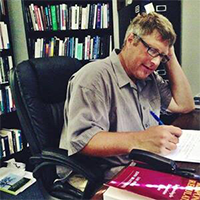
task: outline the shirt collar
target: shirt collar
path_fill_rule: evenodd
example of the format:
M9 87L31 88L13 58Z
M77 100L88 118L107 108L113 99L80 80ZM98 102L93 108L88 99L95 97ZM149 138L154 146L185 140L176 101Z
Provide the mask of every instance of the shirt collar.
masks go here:
M119 87L121 88L126 85L129 84L130 84L130 86L136 89L142 90L146 85L148 80L149 81L152 80L149 75L145 80L138 80L137 85L131 80L125 71L119 59L119 57L118 55L120 51L119 49L114 49L110 55L110 58L114 72L116 76L117 82Z
M112 65L117 81L118 85L120 88L128 84L129 82L132 86L133 84L135 85L128 76L125 71L119 59L119 56L118 55L120 51L119 49L114 49L116 50L113 50L110 56L110 58Z

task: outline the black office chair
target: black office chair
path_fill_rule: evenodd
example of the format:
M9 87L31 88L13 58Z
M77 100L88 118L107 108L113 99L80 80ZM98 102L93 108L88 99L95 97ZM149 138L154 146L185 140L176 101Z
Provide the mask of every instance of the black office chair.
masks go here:
M79 155L68 157L67 155L67 151L58 148L59 144L60 136L63 124L63 111L67 85L69 77L83 66L81 64L78 60L67 57L52 57L50 58L41 58L26 60L10 71L10 81L11 89L16 106L18 115L22 128L24 134L29 144L29 147L32 154L31 161L35 166L33 174L38 180L44 192L44 198L71 199L89 199L95 191L103 182L103 174L102 170L95 166L95 163L90 163L90 158ZM71 169L76 173L83 175L88 181L84 193L72 186L67 182L54 182L57 178L56 167L59 165Z

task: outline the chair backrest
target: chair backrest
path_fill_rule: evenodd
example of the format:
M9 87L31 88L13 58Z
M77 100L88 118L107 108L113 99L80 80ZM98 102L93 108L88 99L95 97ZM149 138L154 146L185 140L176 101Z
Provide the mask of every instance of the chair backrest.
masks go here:
M83 65L77 60L72 58L66 57L52 57L50 58L38 58L28 60L21 63L11 71L10 76L10 81L11 89L16 106L18 115L22 128L24 134L29 144L31 152L34 155L40 152L45 148L50 147L58 147L61 132L63 124L63 113L64 103L66 96L66 90L68 81L72 74L79 70Z

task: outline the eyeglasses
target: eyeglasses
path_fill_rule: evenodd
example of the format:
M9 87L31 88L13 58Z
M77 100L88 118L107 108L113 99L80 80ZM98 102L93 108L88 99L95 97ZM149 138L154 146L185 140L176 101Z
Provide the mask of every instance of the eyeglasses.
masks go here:
M161 57L161 61L162 63L166 63L171 59L166 55L162 54L157 51L159 50L153 49L155 48L149 46L142 38L135 34L134 34L137 38L138 36L138 38L147 49L147 52L150 56L155 57L159 56Z

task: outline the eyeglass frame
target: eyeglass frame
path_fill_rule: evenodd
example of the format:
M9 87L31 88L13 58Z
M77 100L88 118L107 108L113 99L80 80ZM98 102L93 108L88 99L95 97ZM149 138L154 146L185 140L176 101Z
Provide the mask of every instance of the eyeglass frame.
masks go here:
M162 57L161 58L161 62L163 63L167 63L170 59L168 56L158 52L156 49L148 45L141 37L136 34L134 34L142 43L147 49L147 53L152 57L154 58L158 56ZM152 49L155 53L153 55L151 51Z

